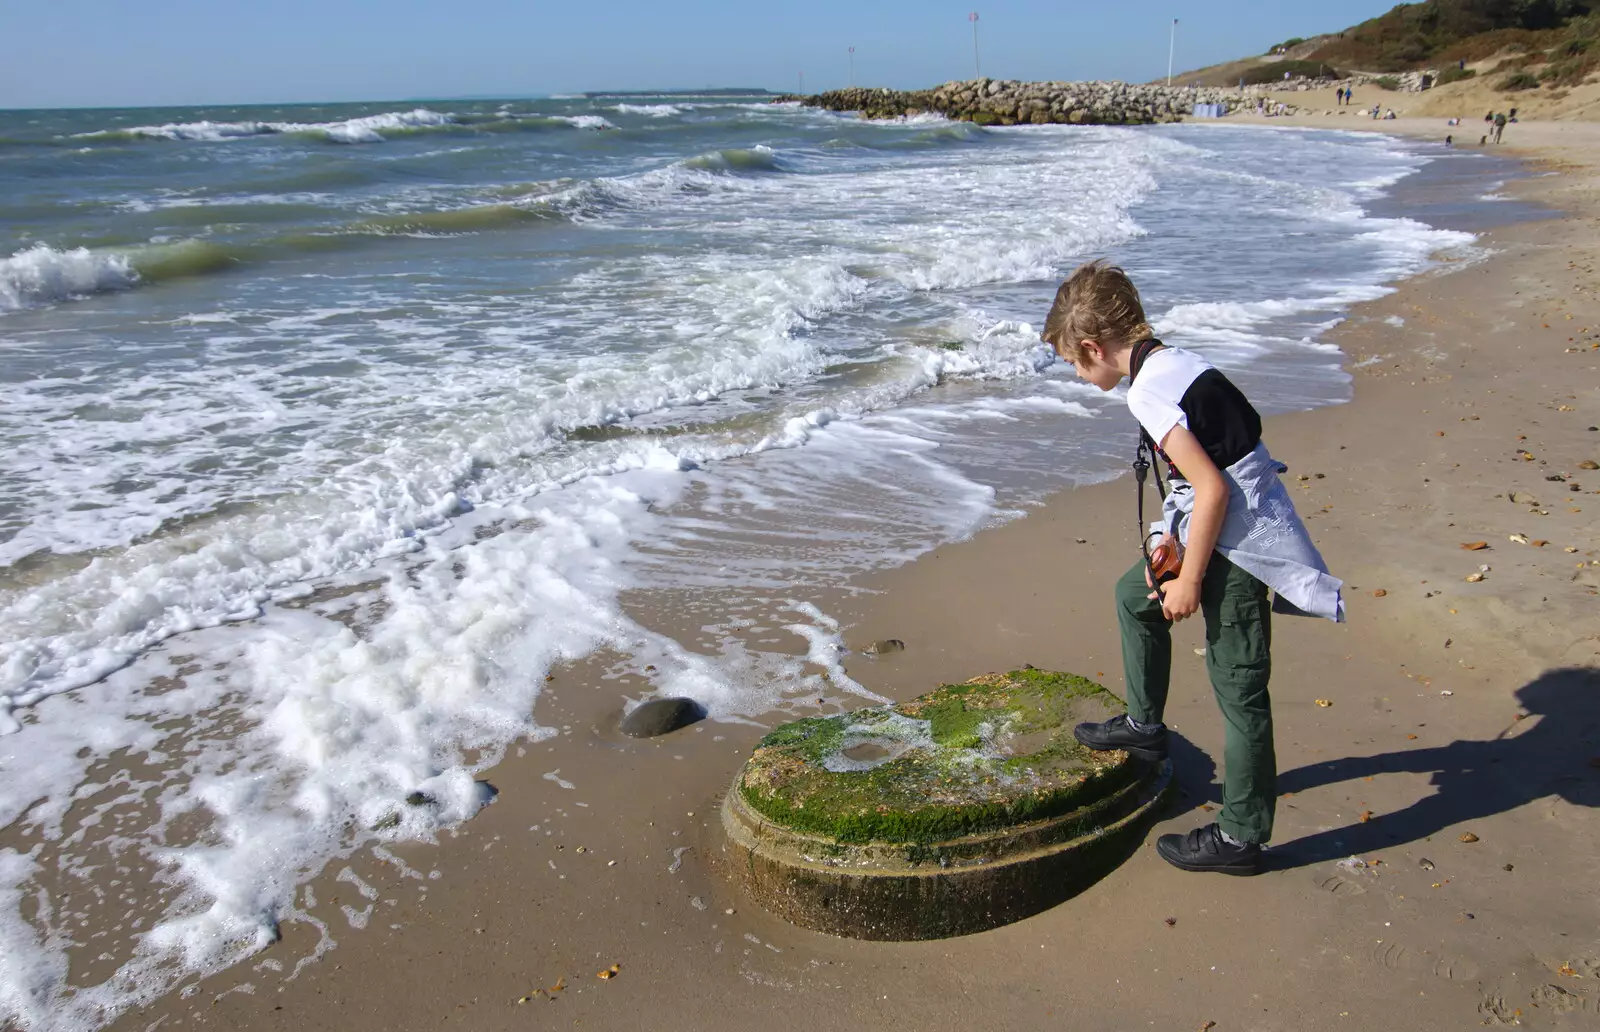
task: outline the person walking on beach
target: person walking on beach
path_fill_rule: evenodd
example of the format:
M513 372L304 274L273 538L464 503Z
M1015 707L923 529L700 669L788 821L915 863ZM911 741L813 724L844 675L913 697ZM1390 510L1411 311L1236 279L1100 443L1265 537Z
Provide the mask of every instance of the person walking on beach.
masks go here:
M1168 731L1163 721L1172 663L1171 623L1202 613L1206 629L1206 665L1225 724L1223 807L1217 822L1186 833L1162 835L1156 846L1163 859L1184 870L1250 875L1260 871L1262 847L1270 838L1275 814L1276 768L1269 683L1271 611L1343 620L1342 582L1329 575L1278 475L1285 471L1261 442L1261 419L1242 391L1196 353L1166 346L1152 335L1137 289L1123 270L1100 259L1081 266L1060 286L1040 338L1075 367L1078 377L1107 392L1129 378L1128 405L1141 427L1141 459L1146 450L1168 466L1172 488L1163 501L1163 536L1156 550L1181 555L1175 577L1157 569L1149 557L1137 561L1117 583L1115 593L1126 682L1127 714L1075 727L1076 739L1093 750L1124 750L1143 761L1162 762L1168 755Z
M1342 106L1344 102L1345 92L1343 87L1336 88L1336 106Z
M1492 141L1498 145L1501 141L1501 137L1507 121L1507 116L1503 113L1496 113L1493 120Z

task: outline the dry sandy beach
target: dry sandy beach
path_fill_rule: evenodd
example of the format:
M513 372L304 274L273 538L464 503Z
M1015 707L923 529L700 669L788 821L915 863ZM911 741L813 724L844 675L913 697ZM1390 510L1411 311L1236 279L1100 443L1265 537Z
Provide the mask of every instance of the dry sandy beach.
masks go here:
M1351 404L1268 419L1267 438L1333 571L1347 581L1350 624L1278 619L1274 686L1282 795L1270 871L1252 880L1180 874L1155 857L1154 836L1205 822L1218 801L1221 728L1198 657L1199 627L1182 626L1170 715L1184 796L1122 868L1066 905L1006 928L954 940L900 944L844 941L789 927L746 902L724 877L719 798L764 728L707 722L654 741L625 740L608 729L615 697L587 690L588 669L562 670L540 701L541 722L565 733L517 752L489 775L500 800L436 847L415 847L331 867L304 908L339 945L312 962L320 934L303 920L257 959L126 1015L114 1028L367 1029L859 1029L1349 1029L1580 1028L1600 1025L1600 891L1592 871L1600 826L1600 425L1598 123L1518 123L1501 149L1529 157L1537 174L1507 188L1562 213L1486 234L1487 258L1428 274L1357 310L1332 334L1356 380ZM1022 663L1088 674L1121 691L1111 584L1136 553L1129 479L1060 494L1024 518L936 551L834 602L850 642L899 637L904 653L849 657L852 677L892 698ZM1443 137L1442 119L1372 123L1370 128ZM369 915L357 931L339 908Z

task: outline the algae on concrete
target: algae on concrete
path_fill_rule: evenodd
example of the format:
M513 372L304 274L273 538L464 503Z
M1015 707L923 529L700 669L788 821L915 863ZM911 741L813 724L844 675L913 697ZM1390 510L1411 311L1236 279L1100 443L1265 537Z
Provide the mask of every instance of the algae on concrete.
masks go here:
M1087 751L1072 736L1072 726L1080 720L1100 720L1124 709L1122 702L1097 683L1072 675L1024 669L945 686L909 702L830 717L814 717L782 725L762 740L738 781L739 794L754 812L790 829L847 843L929 844L1062 815L1107 797L1140 776L1139 765L1124 753Z

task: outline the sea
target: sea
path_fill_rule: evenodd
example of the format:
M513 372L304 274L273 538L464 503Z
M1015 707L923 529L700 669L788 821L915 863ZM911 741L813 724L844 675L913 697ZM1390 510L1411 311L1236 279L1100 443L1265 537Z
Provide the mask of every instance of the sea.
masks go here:
M558 733L541 718L540 691L554 672L604 656L595 685L621 708L654 696L692 695L719 721L759 721L877 698L843 669L852 643L818 599L1127 467L1134 429L1121 398L1080 383L1037 337L1057 284L1082 260L1107 255L1132 271L1159 335L1218 364L1269 414L1345 402L1352 382L1324 333L1400 279L1475 260L1474 233L1403 214L1402 193L1433 182L1455 216L1498 204L1509 165L1474 152L1351 132L1226 125L981 127L930 116L876 122L753 97L668 95L253 107L0 112L0 1025L80 1031L261 951L302 915L297 889L339 857L438 835L491 802L483 776L511 747Z

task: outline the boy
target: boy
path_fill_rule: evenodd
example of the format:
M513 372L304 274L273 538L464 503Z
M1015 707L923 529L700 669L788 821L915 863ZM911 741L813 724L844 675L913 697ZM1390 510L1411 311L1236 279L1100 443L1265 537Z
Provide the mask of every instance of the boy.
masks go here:
M1226 724L1223 805L1218 822L1182 835L1164 835L1157 841L1159 855L1183 870L1250 875L1260 871L1261 847L1270 838L1275 808L1275 761L1270 696L1270 610L1343 620L1342 583L1328 574L1277 474L1284 471L1261 443L1261 419L1244 395L1225 376L1192 352L1167 347L1153 338L1137 290L1122 269L1097 260L1081 266L1059 289L1040 338L1073 365L1080 378L1108 392L1129 376L1128 405L1172 475L1171 491L1163 502L1164 544L1176 540L1186 546L1177 578L1152 585L1144 559L1123 575L1115 588L1127 688L1128 714L1075 728L1078 740L1093 750L1121 749L1144 761L1161 762L1167 757L1167 731L1163 721L1171 664L1170 624L1202 612L1206 626L1206 664ZM1268 587L1277 595L1269 606Z

